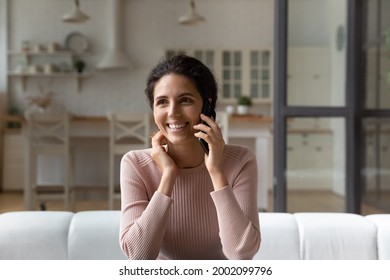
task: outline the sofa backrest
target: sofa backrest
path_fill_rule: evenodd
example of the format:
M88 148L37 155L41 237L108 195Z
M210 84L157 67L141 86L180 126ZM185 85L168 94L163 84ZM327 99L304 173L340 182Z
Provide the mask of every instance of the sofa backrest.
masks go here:
M261 233L261 242L260 249L253 259L274 260L296 260L300 259L299 232L298 226L294 217L292 214L284 213L259 213L259 217Z
M67 247L68 233L74 214L70 212L52 212L13 212L5 213L0 215L0 259L19 260L38 259L54 259L56 260L67 259L68 248Z
M120 211L90 211L86 212L80 212L74 215L68 234L68 258L77 260L84 259L114 259L118 260L126 258L119 245Z
M294 215L300 231L300 237L301 259L343 260L347 259L352 260L372 260L378 258L376 229L375 225L362 216L354 214L338 213L300 213Z
M344 259L390 259L390 214L362 216L353 214L341 213L259 213L259 217L262 237L261 248L254 258L260 260L272 260L327 259L331 260ZM69 212L42 211L44 212L8 212L0 215L0 259L87 259L124 260L125 257L120 248L119 239L120 211L90 211L73 213Z

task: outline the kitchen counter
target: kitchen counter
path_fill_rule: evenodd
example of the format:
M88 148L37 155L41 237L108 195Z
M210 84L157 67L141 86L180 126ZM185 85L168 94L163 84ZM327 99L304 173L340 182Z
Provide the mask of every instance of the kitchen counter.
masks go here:
M109 122L106 116L102 115L98 116L77 115L73 115L70 130L72 141L75 145L76 157L76 168L80 170L88 165L88 172L80 172L76 177L76 184L85 184L90 185L105 184L108 167L108 152ZM259 210L267 210L268 206L268 190L272 189L273 165L273 153L272 118L259 115L234 115L229 116L228 143L235 144L241 144L239 140L254 140L255 144L253 148L258 160L258 172L259 176L258 189L258 204ZM0 122L10 122L19 123L22 128L22 132L27 119L22 115L0 115ZM54 173L53 169L46 172ZM151 133L156 128L151 127ZM56 168L54 164L49 168Z

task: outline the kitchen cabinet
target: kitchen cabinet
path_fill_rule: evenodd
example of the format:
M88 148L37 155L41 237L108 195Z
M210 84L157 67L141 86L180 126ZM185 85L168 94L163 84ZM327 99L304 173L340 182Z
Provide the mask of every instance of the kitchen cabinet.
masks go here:
M289 59L288 63L287 84L287 101L289 106L325 106L331 104L331 100L330 63L331 59L329 50L325 48L289 48L288 55Z
M335 135L330 121L324 118L290 118L288 124L287 139L287 186L289 190L330 190L333 184L334 162L334 148Z
M170 49L166 50L166 56L171 56L177 54L186 54L197 58L210 68L215 75L220 87L220 101L225 104L236 104L238 96L250 96L254 103L272 107L273 97L273 56L271 48L262 48L260 49Z

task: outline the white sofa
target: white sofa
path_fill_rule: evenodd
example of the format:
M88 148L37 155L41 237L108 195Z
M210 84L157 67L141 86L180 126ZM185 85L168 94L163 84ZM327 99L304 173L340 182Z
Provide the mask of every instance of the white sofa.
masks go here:
M390 214L361 216L353 214L341 213L299 213L295 214L281 213L259 213L262 236L262 242L261 247L254 259L282 260L295 259L362 259L366 260L379 259L390 259ZM90 211L73 213L67 212L44 211L42 212L12 212L0 214L0 259L89 259L115 259L120 260L125 258L119 246L119 227L120 211Z

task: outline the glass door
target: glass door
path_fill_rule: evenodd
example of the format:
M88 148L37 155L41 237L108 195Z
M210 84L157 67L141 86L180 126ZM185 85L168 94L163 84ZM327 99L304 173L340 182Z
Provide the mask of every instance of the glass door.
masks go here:
M347 0L290 0L288 1L276 1L276 24L277 30L276 43L275 70L281 80L275 83L275 159L275 180L274 210L289 212L344 212L346 208L347 160L346 144L347 140L347 123L346 119L348 108L346 96L347 28Z
M363 130L364 134L364 144L363 149L364 153L363 170L362 174L363 178L363 203L369 207L379 209L384 212L390 212L390 15L390 1L384 0L367 0L364 7L365 15L365 36L364 41L365 65L366 65L364 74L365 88Z
M287 149L287 166L286 170L287 188L287 212L318 211L343 212L345 208L345 168L346 164L345 147L345 118L331 116L332 108L345 106L346 60L346 1L320 0L322 1L290 0L288 11L287 88L286 96L287 106L296 110L288 116L286 125ZM312 112L301 116L301 112L306 112L309 107Z

